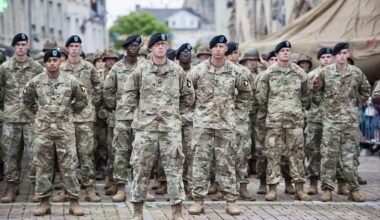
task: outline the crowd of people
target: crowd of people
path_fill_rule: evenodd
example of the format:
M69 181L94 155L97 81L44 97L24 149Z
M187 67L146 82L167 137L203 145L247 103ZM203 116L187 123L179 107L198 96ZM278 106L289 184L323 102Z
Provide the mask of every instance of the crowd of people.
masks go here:
M296 200L306 201L318 193L318 182L321 181L321 201L331 201L337 183L337 193L348 196L349 201L360 202L365 200L359 190L358 159L360 151L359 108L367 102L370 94L370 85L359 68L350 64L349 44L343 41L332 48L322 48L315 55L320 65L312 71L311 58L304 54L294 54L289 40L281 41L268 54L261 54L254 47L241 51L237 42L229 42L224 35L217 35L210 40L209 45L199 45L195 53L190 43L185 43L175 50L170 48L167 36L162 33L152 34L145 50L140 35L129 35L123 44L124 55L110 49L92 54L83 54L81 37L74 35L69 37L64 47L60 47L53 41L47 41L40 55L32 59L28 53L28 36L22 32L13 37L14 56L0 65L1 117L2 121L1 148L3 179L8 186L0 200L3 204L15 202L20 182L23 151L27 152L29 176L33 185L33 202L40 202L33 214L40 216L51 213L51 199L55 202L70 201L69 212L74 215L85 215L79 203L80 191L84 189L86 202L101 202L95 180L105 180L105 192L115 202L127 201L126 184L132 185L128 201L134 205L134 219L142 219L144 201L155 201L155 196L147 191L150 186L158 194L168 194L174 219L182 219L182 202L187 199L194 200L188 211L192 216L204 213L204 198L210 193L212 200L225 200L227 204L226 212L231 215L240 215L237 199L252 201L257 200L248 189L251 174L256 173L260 183L256 194L265 194L265 201L277 201L277 186L284 178L286 194L293 194ZM310 184L307 190L303 188L308 179ZM53 188L60 189L53 198Z

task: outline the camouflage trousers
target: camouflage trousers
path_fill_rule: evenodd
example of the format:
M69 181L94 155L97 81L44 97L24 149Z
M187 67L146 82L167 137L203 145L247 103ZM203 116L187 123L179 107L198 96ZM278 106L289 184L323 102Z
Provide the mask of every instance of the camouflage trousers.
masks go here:
M193 134L193 143L192 145L194 153L193 170L193 196L199 198L204 198L208 192L208 183L210 179L210 167L212 162L211 158L215 155L215 162L216 164L215 169L216 179L219 184L219 189L225 194L227 201L234 201L237 199L238 195L236 188L237 181L236 180L235 163L237 150L235 141L236 135L234 131L222 129L214 129L194 127Z
M3 151L4 173L4 177L5 181L20 184L21 167L22 157L25 148L27 154L28 164L29 173L28 174L34 184L36 171L34 154L33 149L34 130L32 123L11 123L3 122L3 131L1 140L2 144Z
M106 176L107 176L109 180L113 180L114 165L114 161L115 155L113 144L114 132L114 127L107 126L107 153L106 172Z
M86 187L91 186L95 186L94 163L94 133L93 122L74 122L75 130L76 147L77 151L78 161L80 166L81 174L82 185Z
M123 183L127 184L128 178L127 169L130 165L130 161L132 149L132 144L134 137L133 131L131 126L132 120L117 120L114 130L113 144L114 156L113 173L113 177L116 182Z
M95 141L94 139L95 149L94 157L95 161L95 170L98 171L103 171L105 172L108 154L107 146L108 126L106 123L106 120L97 118L97 120L94 125L94 129Z
M342 168L343 178L346 182L350 191L355 191L359 190L358 177L358 158L359 154L358 147L360 143L360 133L359 128L337 126L333 124L323 124L323 130L321 152L322 157L321 162L321 176L322 190L327 189L334 190L337 168L337 164L340 163Z
M320 178L321 162L321 146L323 127L321 123L308 122L307 126L305 130L306 139L305 144L305 152L308 163L307 168L308 178L313 177L315 177ZM339 160L337 160L336 174L336 178L340 180L344 180L343 176L343 172L341 164Z
M133 142L133 149L131 158L131 162L133 166L134 172L132 185L130 202L140 202L144 201L148 186L153 165L157 157L162 161L162 164L165 171L167 183L167 189L169 196L171 205L181 203L185 198L184 186L182 179L184 156L182 150L181 131L162 132L136 130L135 139ZM159 150L160 155L157 154Z
M184 170L183 179L187 182L188 186L192 188L193 180L192 182L192 177L193 157L193 153L191 143L192 145L192 139L193 125L191 124L187 124L182 126L182 140L183 152L185 157L183 169Z
M265 125L256 125L254 126L255 132L255 142L256 150L255 154L257 159L256 163L257 173L257 177L260 179L264 178L265 179L266 179L267 169L268 160L267 159L267 152L265 146L266 132L267 134ZM291 179L289 167L289 161L286 157L282 156L281 158L280 167L282 176L286 179Z
M236 159L236 174L237 182L240 183L249 183L248 164L250 158L251 160L251 146L252 148L251 139L251 134L248 123L242 123L236 126L236 144L237 148Z
M268 128L267 133L265 145L267 153L268 164L267 167L267 184L279 184L281 177L281 156L285 157L289 163L290 175L293 182L298 183L305 183L305 171L303 163L304 157L304 143L303 128L286 129L288 128Z
M74 133L68 133L67 135L61 136L52 136L48 134L36 134L36 139L34 144L36 159L36 168L37 172L36 177L36 192L39 198L51 196L53 188L52 180L54 173L54 159L55 153L57 154L58 164L60 169L63 186L67 193L67 197L79 198L80 188L78 181L75 174L75 162L76 158L75 137Z

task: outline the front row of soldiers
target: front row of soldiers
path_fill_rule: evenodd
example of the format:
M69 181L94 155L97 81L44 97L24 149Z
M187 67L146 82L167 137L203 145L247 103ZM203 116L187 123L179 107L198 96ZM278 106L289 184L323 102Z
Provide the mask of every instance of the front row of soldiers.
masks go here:
M75 175L75 164L80 163L81 183L84 187L87 201L101 201L95 189L94 158L94 135L95 109L102 106L115 116L112 143L112 149L107 149L111 157L111 165L106 165L113 184L108 187L115 189L113 201L126 201L125 185L128 181L127 169L130 165L134 168L130 200L134 209L134 219L142 219L143 204L150 199L147 191L153 167L157 160L164 172L174 219L182 219L182 203L187 192L195 201L189 209L191 215L204 214L204 199L208 192L209 181L213 178L218 185L218 197L227 200L227 213L234 215L241 214L236 202L239 195L244 199L255 200L248 193L248 161L251 155L252 141L256 146L257 164L261 193L266 193L265 200L272 201L277 200L277 186L283 175L290 186L295 183L294 197L299 200L310 200L309 194L316 194L319 175L322 182L322 201L331 201L336 178L348 184L349 200L364 201L357 180L359 135L357 108L364 104L369 95L369 85L363 73L356 67L347 64L348 43L339 43L332 49L324 48L317 54L322 66L308 75L297 65L291 62L291 45L289 41L280 42L267 58L267 70L259 71L260 58L254 49L248 50L240 61L245 67L238 61L238 45L232 42L227 44L227 38L222 35L215 36L209 43L210 56L194 67L190 67L191 46L185 43L174 53L180 65L166 58L169 47L166 34L158 33L151 36L148 45L152 57L148 60L137 59L141 43L141 37L137 35L128 36L123 46L127 55L112 66L106 75L100 76L95 67L81 58L81 39L76 35L71 36L66 43L68 53L67 60L62 62L60 49L47 50L43 58L45 69L43 73L41 66L27 57L28 37L21 33L14 37L12 44L15 48L15 57L1 66L0 73L1 92L4 105L4 125L2 139L7 190L0 201L11 202L15 200L19 182L22 151L25 144L30 155L30 175L36 197L42 201L35 211L35 215L44 215L50 212L50 199L52 187L54 157L58 159L64 188L60 196L70 199L70 213L77 215L84 214L78 203L80 187ZM308 167L311 185L307 193L303 192L307 176L304 167L304 134L305 118ZM335 56L335 63L330 64L326 59Z

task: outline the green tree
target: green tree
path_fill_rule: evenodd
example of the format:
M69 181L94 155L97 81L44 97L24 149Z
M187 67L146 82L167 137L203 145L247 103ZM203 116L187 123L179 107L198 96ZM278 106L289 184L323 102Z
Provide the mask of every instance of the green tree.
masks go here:
M166 33L170 33L170 28L164 23L157 21L151 14L144 12L138 14L134 12L128 15L120 17L115 21L113 25L109 30L109 35L112 40L115 35L126 35L139 34L144 36L148 36L154 33L159 32ZM122 41L118 40L114 40L114 48L121 48Z

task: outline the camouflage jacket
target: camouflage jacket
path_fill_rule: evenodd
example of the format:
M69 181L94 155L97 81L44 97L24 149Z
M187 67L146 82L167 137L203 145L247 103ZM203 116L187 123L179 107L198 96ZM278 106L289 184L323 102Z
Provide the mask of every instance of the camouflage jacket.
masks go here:
M4 118L3 116L4 122L21 123L32 123L34 120L35 114L28 109L26 109L22 101L22 96L24 89L25 85L35 76L39 74L43 71L42 67L36 62L29 58L24 62L20 63L16 61L15 57L14 57L4 63L3 63L0 69L0 86L3 99L2 104L4 107Z
M365 76L361 70L355 66L349 65L345 71L338 71L335 63L325 67L314 77L313 85L316 92L316 100L318 100L321 108L323 119L323 123L336 124L338 127L340 124L343 128L350 127L357 127L359 122L358 108L365 104L369 97L370 90L370 86Z
M191 106L187 106L183 109L182 120L182 124L185 125L192 125L193 123L194 108L194 104ZM189 70L184 70L185 73L187 77L189 77L188 76L193 68L194 68L193 64Z
M249 82L245 74L240 73L239 68L231 62L226 60L224 66L218 69L213 66L210 61L211 58L196 66L190 73L191 80L194 86L196 96L195 107L193 122L195 127L218 129L234 129L236 125L236 115L240 115L247 114L251 105L252 95L252 90Z
M94 66L90 63L86 61L82 60L77 64L72 64L67 60L61 64L60 68L62 72L71 74L76 77L85 88L87 92L88 98L88 104L85 109L78 114L74 114L74 122L91 122L96 120L96 115L95 106L99 106L100 104L102 94L102 81L99 76L99 74L96 70Z
M130 108L126 108L126 104L124 98L125 93L124 88L128 77L137 66L146 61L146 60L139 59L135 64L132 65L128 64L124 59L117 62L112 68L107 76L103 85L103 98L104 104L106 108L111 110L115 110L115 120L133 120L133 112L129 112Z
M80 85L79 81L73 76L69 74L61 72L57 79L50 79L45 72L34 77L26 86L23 96L23 102L27 108L32 108L36 103L37 109L35 124L35 132L40 134L63 135L73 132L73 127L72 120L73 122L72 112L79 113L87 106L88 101L86 92L84 86Z
M254 95L253 100L254 100L253 102L254 104L253 111L255 115L254 120L255 118L255 126L259 126L261 128L265 128L267 111L267 106L261 106L257 104L258 102L256 96L257 95ZM254 94L258 93L257 92L257 84L265 73L266 72L260 72L256 77L253 84L253 88L252 89Z
M186 75L180 66L169 60L165 65L160 67L160 72L150 59L149 61L140 63L127 79L125 87L125 92L126 108L128 112L133 112L136 108L135 116L132 124L132 128L140 130L167 132L177 130L181 130L183 110L194 104L194 90L190 80L186 79Z
M264 74L260 78L257 83L255 94L260 108L267 109L266 122L266 127L273 128L298 128L304 126L304 117L306 113L306 109L310 103L312 89L312 85L308 79L307 74L297 65L291 62L287 68L280 67L278 63L277 63L270 66Z
M319 103L317 103L315 91L313 87L312 98L307 114L307 121L310 122L318 123L322 123L321 113L319 105ZM313 82L314 79L317 74L321 71L322 67L320 66L308 73L308 77L311 82Z

